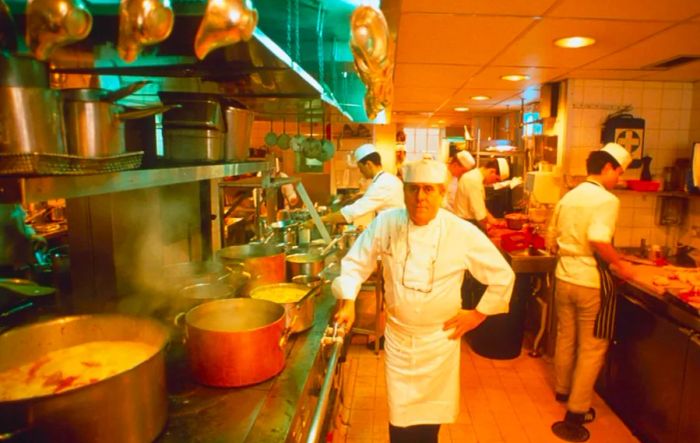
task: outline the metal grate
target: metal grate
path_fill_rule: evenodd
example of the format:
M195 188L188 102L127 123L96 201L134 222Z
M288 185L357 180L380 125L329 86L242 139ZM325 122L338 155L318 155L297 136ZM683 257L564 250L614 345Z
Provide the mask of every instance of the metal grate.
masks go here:
M82 175L115 172L133 169L140 167L145 152L139 151L115 156L90 158L71 155L40 153L0 154L0 175L21 176L64 175Z

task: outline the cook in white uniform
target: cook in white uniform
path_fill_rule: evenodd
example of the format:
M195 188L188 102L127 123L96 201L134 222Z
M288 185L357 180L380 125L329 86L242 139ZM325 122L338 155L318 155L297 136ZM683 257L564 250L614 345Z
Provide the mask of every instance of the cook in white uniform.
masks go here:
M488 160L487 163L462 175L459 180L453 207L455 214L464 219L477 224L486 232L487 224L499 224L496 218L491 215L485 205L485 190L484 185L493 184L502 180L506 180L509 176L509 169L507 161L502 158Z
M366 178L372 180L364 195L353 203L342 208L338 211L322 216L322 221L332 223L351 223L357 218L366 214L375 212L380 213L391 208L400 208L404 207L403 183L394 175L383 170L380 156L373 144L365 144L355 149L354 156L361 174ZM309 220L308 225L312 226L313 221Z
M496 248L478 228L440 207L445 191L447 168L443 162L423 159L404 165L404 190L406 207L382 212L359 237L341 263L341 275L331 283L334 295L342 302L335 319L349 327L355 319L355 300L362 284L373 271L378 257L382 259L387 319L385 332L386 374L391 442L436 442L440 423L454 422L459 413L460 336L480 324L486 316L507 312L515 277L510 267ZM461 310L460 286L466 269L489 286L475 310Z
M610 143L600 150L592 152L587 159L587 180L568 192L556 205L547 237L555 239L558 253L556 272L555 308L557 315L557 328L555 362L555 398L568 404L564 421L555 423L552 429L557 436L567 441L586 441L590 432L582 425L595 419L595 412L591 406L593 386L602 365L614 324L615 293L608 269L612 266L618 275L624 278L631 278L633 271L630 264L621 260L611 243L615 228L619 206L619 199L609 191L632 160L629 152L618 144Z
M450 179L447 186L447 192L446 197L443 201L443 207L449 211L454 212L454 201L458 186L458 181L463 174L473 169L476 163L472 155L467 151L462 150L456 151L455 155L451 156L448 162L447 166L450 173Z

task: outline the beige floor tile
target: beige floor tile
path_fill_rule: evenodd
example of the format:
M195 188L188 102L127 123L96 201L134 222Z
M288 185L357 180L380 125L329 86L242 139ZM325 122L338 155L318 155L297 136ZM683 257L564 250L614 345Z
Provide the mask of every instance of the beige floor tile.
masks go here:
M510 360L491 360L473 353L467 344L462 343L461 368L460 413L455 424L442 425L438 443L562 443L551 433L550 425L563 418L566 406L556 402L553 397L553 366L550 360L543 358L530 358L525 351L520 357ZM359 340L350 347L347 363L349 383L353 397L349 402L351 409L348 429L344 439L334 443L388 443L388 412L384 374L383 351L378 356L364 346L366 341ZM596 394L593 405L597 412L597 419L587 426L591 433L590 443L634 443L638 441L608 406Z

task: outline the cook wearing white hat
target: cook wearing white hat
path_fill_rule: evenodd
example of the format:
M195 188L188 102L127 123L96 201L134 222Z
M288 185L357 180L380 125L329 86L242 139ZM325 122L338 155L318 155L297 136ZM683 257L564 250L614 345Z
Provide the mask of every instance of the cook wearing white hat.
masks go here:
M377 153L378 152L373 144L363 144L354 151L354 158L356 162L359 162L369 155L373 153Z
M471 153L465 150L457 152L456 157L460 163L467 171L473 169L476 164L475 160Z
M590 433L583 425L595 419L595 412L591 406L594 385L604 361L607 348L614 332L616 296L614 283L609 268L613 268L618 278L625 280L633 279L635 270L629 263L622 259L612 244L620 206L619 198L610 191L632 159L628 151L618 144L608 143L601 150L591 151L586 161L587 174L586 181L567 192L557 203L552 218L551 231L557 233L555 240L559 251L556 269L555 306L558 323L556 349L554 361L556 398L566 403L567 411L563 420L553 424L552 431L562 439L570 441L586 441Z
M630 152L622 146L616 143L607 143L601 150L609 154L616 160L623 170L626 170L632 160Z
M451 176L448 181L446 194L443 200L443 207L449 211L454 212L454 201L457 190L459 178L465 173L473 169L475 165L474 157L467 150L457 150L455 149L448 161L447 166Z
M487 224L496 225L502 225L503 223L494 217L488 210L485 205L485 185L491 185L504 179L509 176L509 170L507 161L502 158L492 159L471 170L463 174L459 180L453 206L454 213L464 219L476 224L483 230L487 230Z
M325 223L351 223L358 218L366 214L379 213L388 209L403 207L403 184L399 178L394 175L383 170L381 156L373 144L363 144L354 151L354 157L357 162L357 166L364 179L372 180L366 191L359 199L337 211L322 216L321 220ZM310 219L305 225L312 227L314 222Z
M404 188L406 208L382 212L360 236L342 260L340 276L332 282L332 292L342 303L335 320L348 327L355 319L355 300L363 282L374 270L377 257L382 261L386 307L385 348L385 374L388 405L390 441L416 441L416 435L422 435L421 441L437 441L440 424L455 422L459 412L460 336L482 323L486 315L507 312L515 275L491 241L475 227L439 207L448 173L444 162L422 159L404 165ZM476 309L461 309L460 286L465 271L469 271L488 286Z

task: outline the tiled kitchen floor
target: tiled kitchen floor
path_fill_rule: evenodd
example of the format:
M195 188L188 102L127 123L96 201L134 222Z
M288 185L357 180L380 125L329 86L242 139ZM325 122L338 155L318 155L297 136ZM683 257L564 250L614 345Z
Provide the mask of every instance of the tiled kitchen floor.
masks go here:
M462 340L462 353L461 408L457 423L442 426L439 436L439 443L491 443L500 442L511 443L528 442L532 443L563 442L551 433L550 427L553 422L562 419L565 412L565 405L555 402L553 394L553 369L551 361L543 358L530 358L524 350L519 358L511 360L490 360L473 353L467 344ZM365 336L354 336L345 367L347 408L343 411L341 421L345 422L334 434L333 442L360 443L377 443L388 442L388 415L386 401L386 387L383 368L384 362L383 351L377 356L365 346L366 340ZM638 441L608 406L596 394L593 404L598 417L586 427L591 431L590 443L622 443Z

